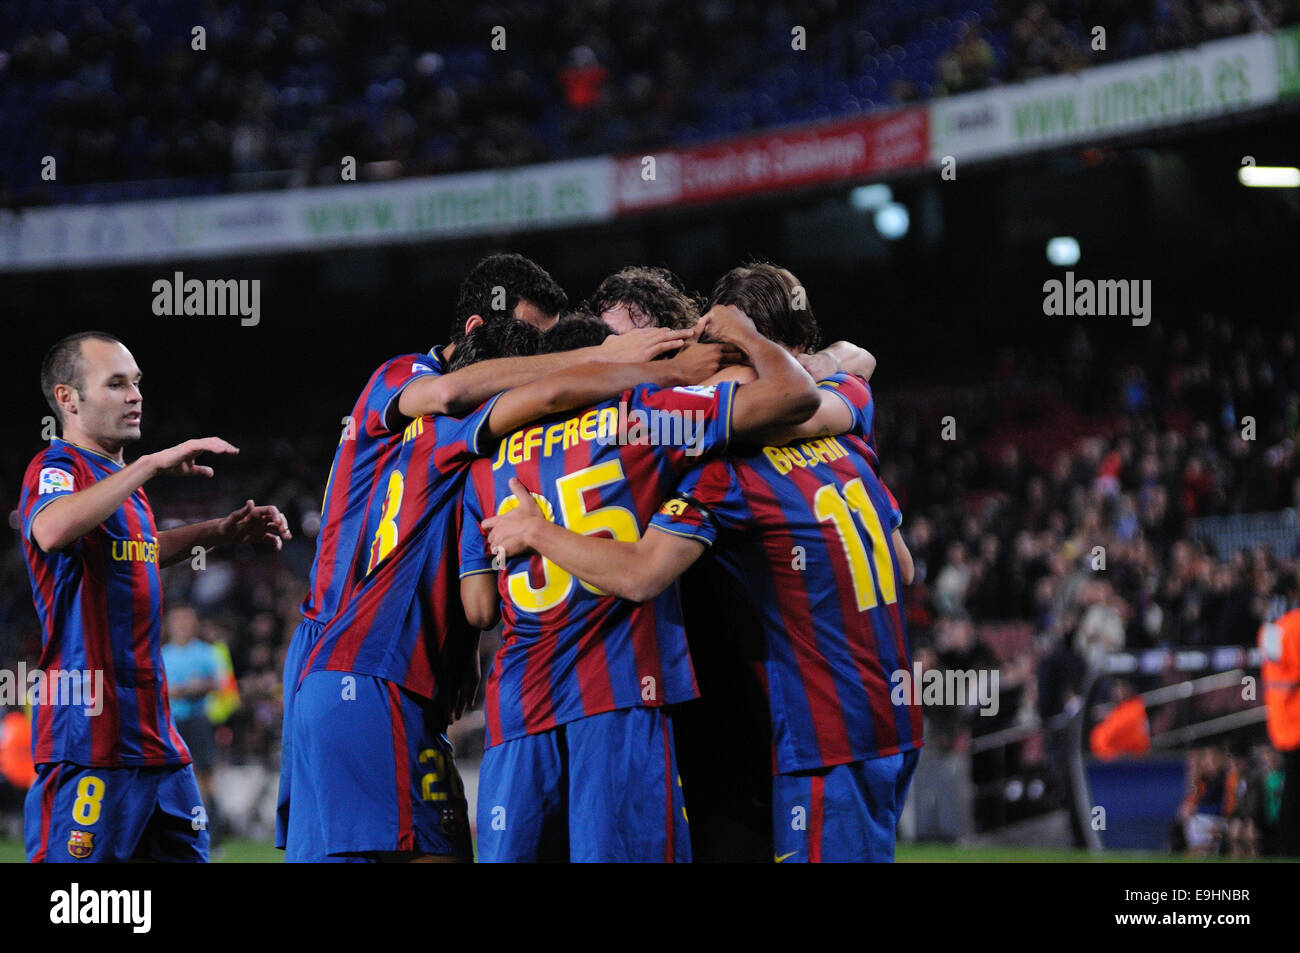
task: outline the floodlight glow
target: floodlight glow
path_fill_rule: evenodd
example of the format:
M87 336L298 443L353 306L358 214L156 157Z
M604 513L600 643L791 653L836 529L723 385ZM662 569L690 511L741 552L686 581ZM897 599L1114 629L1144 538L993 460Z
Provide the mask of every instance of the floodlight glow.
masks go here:
M1069 236L1052 237L1048 242L1046 248L1047 258L1052 265L1063 267L1071 267L1078 263L1080 256L1080 246L1078 240Z
M1244 166L1238 170L1238 178L1242 185L1249 187L1300 188L1300 168L1287 167Z
M877 210L874 217L874 223L877 230L883 237L889 240L899 240L907 234L910 224L910 216L906 207L898 203L890 202Z
M892 190L887 184L881 183L856 187L851 190L849 200L852 207L860 211L868 211L885 206L892 201Z

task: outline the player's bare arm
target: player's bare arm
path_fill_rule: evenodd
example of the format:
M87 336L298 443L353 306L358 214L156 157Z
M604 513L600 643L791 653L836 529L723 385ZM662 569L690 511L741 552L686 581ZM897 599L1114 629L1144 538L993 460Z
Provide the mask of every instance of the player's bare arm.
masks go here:
M774 427L752 437L764 445L783 446L797 441L824 436L836 436L847 432L854 426L853 414L844 401L827 390L819 388L818 393L820 403L813 415L803 422L792 426ZM811 355L797 355L797 360L815 381L824 379L837 371L836 366L825 356L830 348ZM724 368L706 382L712 384L730 380L745 384L753 382L757 377L752 368L744 365L733 365ZM869 353L849 344L869 357Z
M564 369L596 362L621 363L645 363L666 352L680 348L694 333L689 329L644 328L609 338L600 345L563 353L483 361L442 376L429 376L414 381L403 390L397 402L397 409L401 416L410 419L420 416L442 414L459 416L473 409L501 390L522 386Z
M649 383L661 387L689 386L713 376L733 352L722 344L691 344L669 359L639 363L599 363L572 367L508 391L495 404L488 420L488 427L493 437L503 436L541 417L588 406L613 397L642 383Z
M488 630L499 622L500 599L497 587L495 573L481 572L463 577L460 581L460 592L466 618L470 625L479 630Z
M809 354L801 354L798 358L800 362L816 380L822 380L836 373L845 372L869 381L876 367L876 359L870 352L850 342L841 340L819 351Z
M894 551L898 560L899 568L899 578L905 585L909 585L913 582L915 571L913 559L901 533L900 529L895 528L892 533L891 538Z
M512 478L509 484L519 504L504 514L486 519L480 524L489 534L489 545L494 553L507 558L527 552L539 553L576 577L613 595L635 602L646 602L656 597L705 551L704 543L653 529L634 543L578 534L546 520L530 494L521 482ZM481 574L482 578L493 580L491 575Z
M750 319L735 306L716 305L700 319L699 331L711 339L733 345L745 353L757 376L756 380L737 389L732 410L732 430L735 435L750 438L775 426L792 426L803 422L818 410L822 402L814 382L810 376L787 350L759 333Z
M189 557L196 546L207 548L230 544L270 542L280 551L282 542L292 538L286 519L274 505L258 505L252 500L247 500L240 508L223 518L210 520L159 532L159 562L164 566L173 564Z
M663 532L652 526L643 538L633 543L577 534L545 519L531 496L518 480L512 478L510 485L521 504L503 514L485 519L480 526L488 533L488 543L493 552L509 558L528 552L539 553L572 574L597 587L631 601L644 602L656 596L704 552L702 543ZM905 586L912 584L915 576L914 561L900 530L895 528L890 537L899 566L899 578ZM467 579L488 579L491 599L497 598L492 575L481 574ZM481 627L486 628L496 623L494 618Z
M852 429L854 421L852 412L843 400L830 391L818 388L819 405L813 415L799 424L769 428L753 436L756 440L767 446L783 446L798 441L824 436L838 436Z
M205 453L232 455L239 453L238 448L217 437L208 437L188 441L158 453L144 455L122 469L84 489L65 496L45 506L32 522L32 538L44 552L53 552L65 548L106 520L142 485L159 474L213 476L213 468L195 463L196 458Z
M480 633L474 632L472 646L467 644L463 659L451 665L444 680L440 682L440 687L436 703L445 715L448 724L453 724L465 716L473 706L481 679L481 666L479 650Z

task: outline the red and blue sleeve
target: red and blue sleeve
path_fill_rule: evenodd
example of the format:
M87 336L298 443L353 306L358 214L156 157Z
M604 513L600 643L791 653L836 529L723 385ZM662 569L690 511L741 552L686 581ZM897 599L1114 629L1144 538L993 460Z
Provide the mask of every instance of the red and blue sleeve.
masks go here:
M727 381L716 384L668 388L657 388L652 385L643 385L634 391L629 403L644 410L681 414L684 423L689 422L691 430L683 432L686 452L692 456L708 454L726 449L731 439L734 397L737 386L736 382Z
M472 466L470 475L465 484L462 501L462 521L459 540L460 558L459 574L461 578L474 574L493 571L491 554L487 542L479 524L484 517L483 504L479 490L480 483L485 481L490 487L492 481L491 462L485 459L477 462Z
M39 455L38 462L33 462L22 488L19 508L22 532L27 539L31 540L32 524L37 514L52 502L86 488L91 483L86 469L75 456L60 444L52 444Z
M751 514L733 467L724 458L707 462L684 475L673 494L665 501L649 523L652 528L675 535L696 540L708 546L712 546L721 530L741 530L750 522Z
M874 451L874 404L870 387L862 379L848 373L840 372L818 382L818 389L831 391L848 406L853 416L853 424L849 432L858 436L869 443Z
M401 393L411 382L424 377L441 375L441 365L434 357L427 355L406 355L388 361L374 375L365 397L365 432L372 437L379 438L393 432L388 423L395 419L395 404Z
M433 419L435 423L437 447L433 455L433 461L438 470L444 473L452 472L475 459L490 456L497 445L497 439L492 433L488 425L492 410L502 394L496 394L464 418L440 416Z

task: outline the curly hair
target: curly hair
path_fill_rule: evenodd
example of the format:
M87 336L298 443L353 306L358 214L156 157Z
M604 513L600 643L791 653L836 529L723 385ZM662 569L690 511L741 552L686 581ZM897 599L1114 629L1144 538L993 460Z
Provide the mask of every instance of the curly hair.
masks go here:
M721 277L715 285L708 304L734 305L746 313L764 336L797 352L812 352L819 346L821 334L806 293L797 278L787 269L768 262L753 262L732 269Z
M451 341L456 344L465 336L464 325L472 315L479 314L489 323L492 318L513 317L515 308L521 299L530 302L546 315L558 315L568 306L568 295L541 266L525 256L514 253L495 253L487 256L476 264L461 283L454 313ZM499 294L497 289L504 289L504 295Z
M693 327L703 310L704 299L687 291L682 281L666 268L647 266L628 266L605 278L583 305L585 310L597 316L620 304L644 316L649 326L679 329Z

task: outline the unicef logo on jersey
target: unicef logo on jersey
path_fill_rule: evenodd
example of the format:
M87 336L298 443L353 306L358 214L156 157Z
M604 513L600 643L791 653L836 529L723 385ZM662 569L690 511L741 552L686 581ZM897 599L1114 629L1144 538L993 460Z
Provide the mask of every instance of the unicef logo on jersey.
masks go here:
M110 552L112 559L117 562L141 562L157 564L158 560L158 545L156 540L146 540L140 538L126 540L118 539L112 540Z

